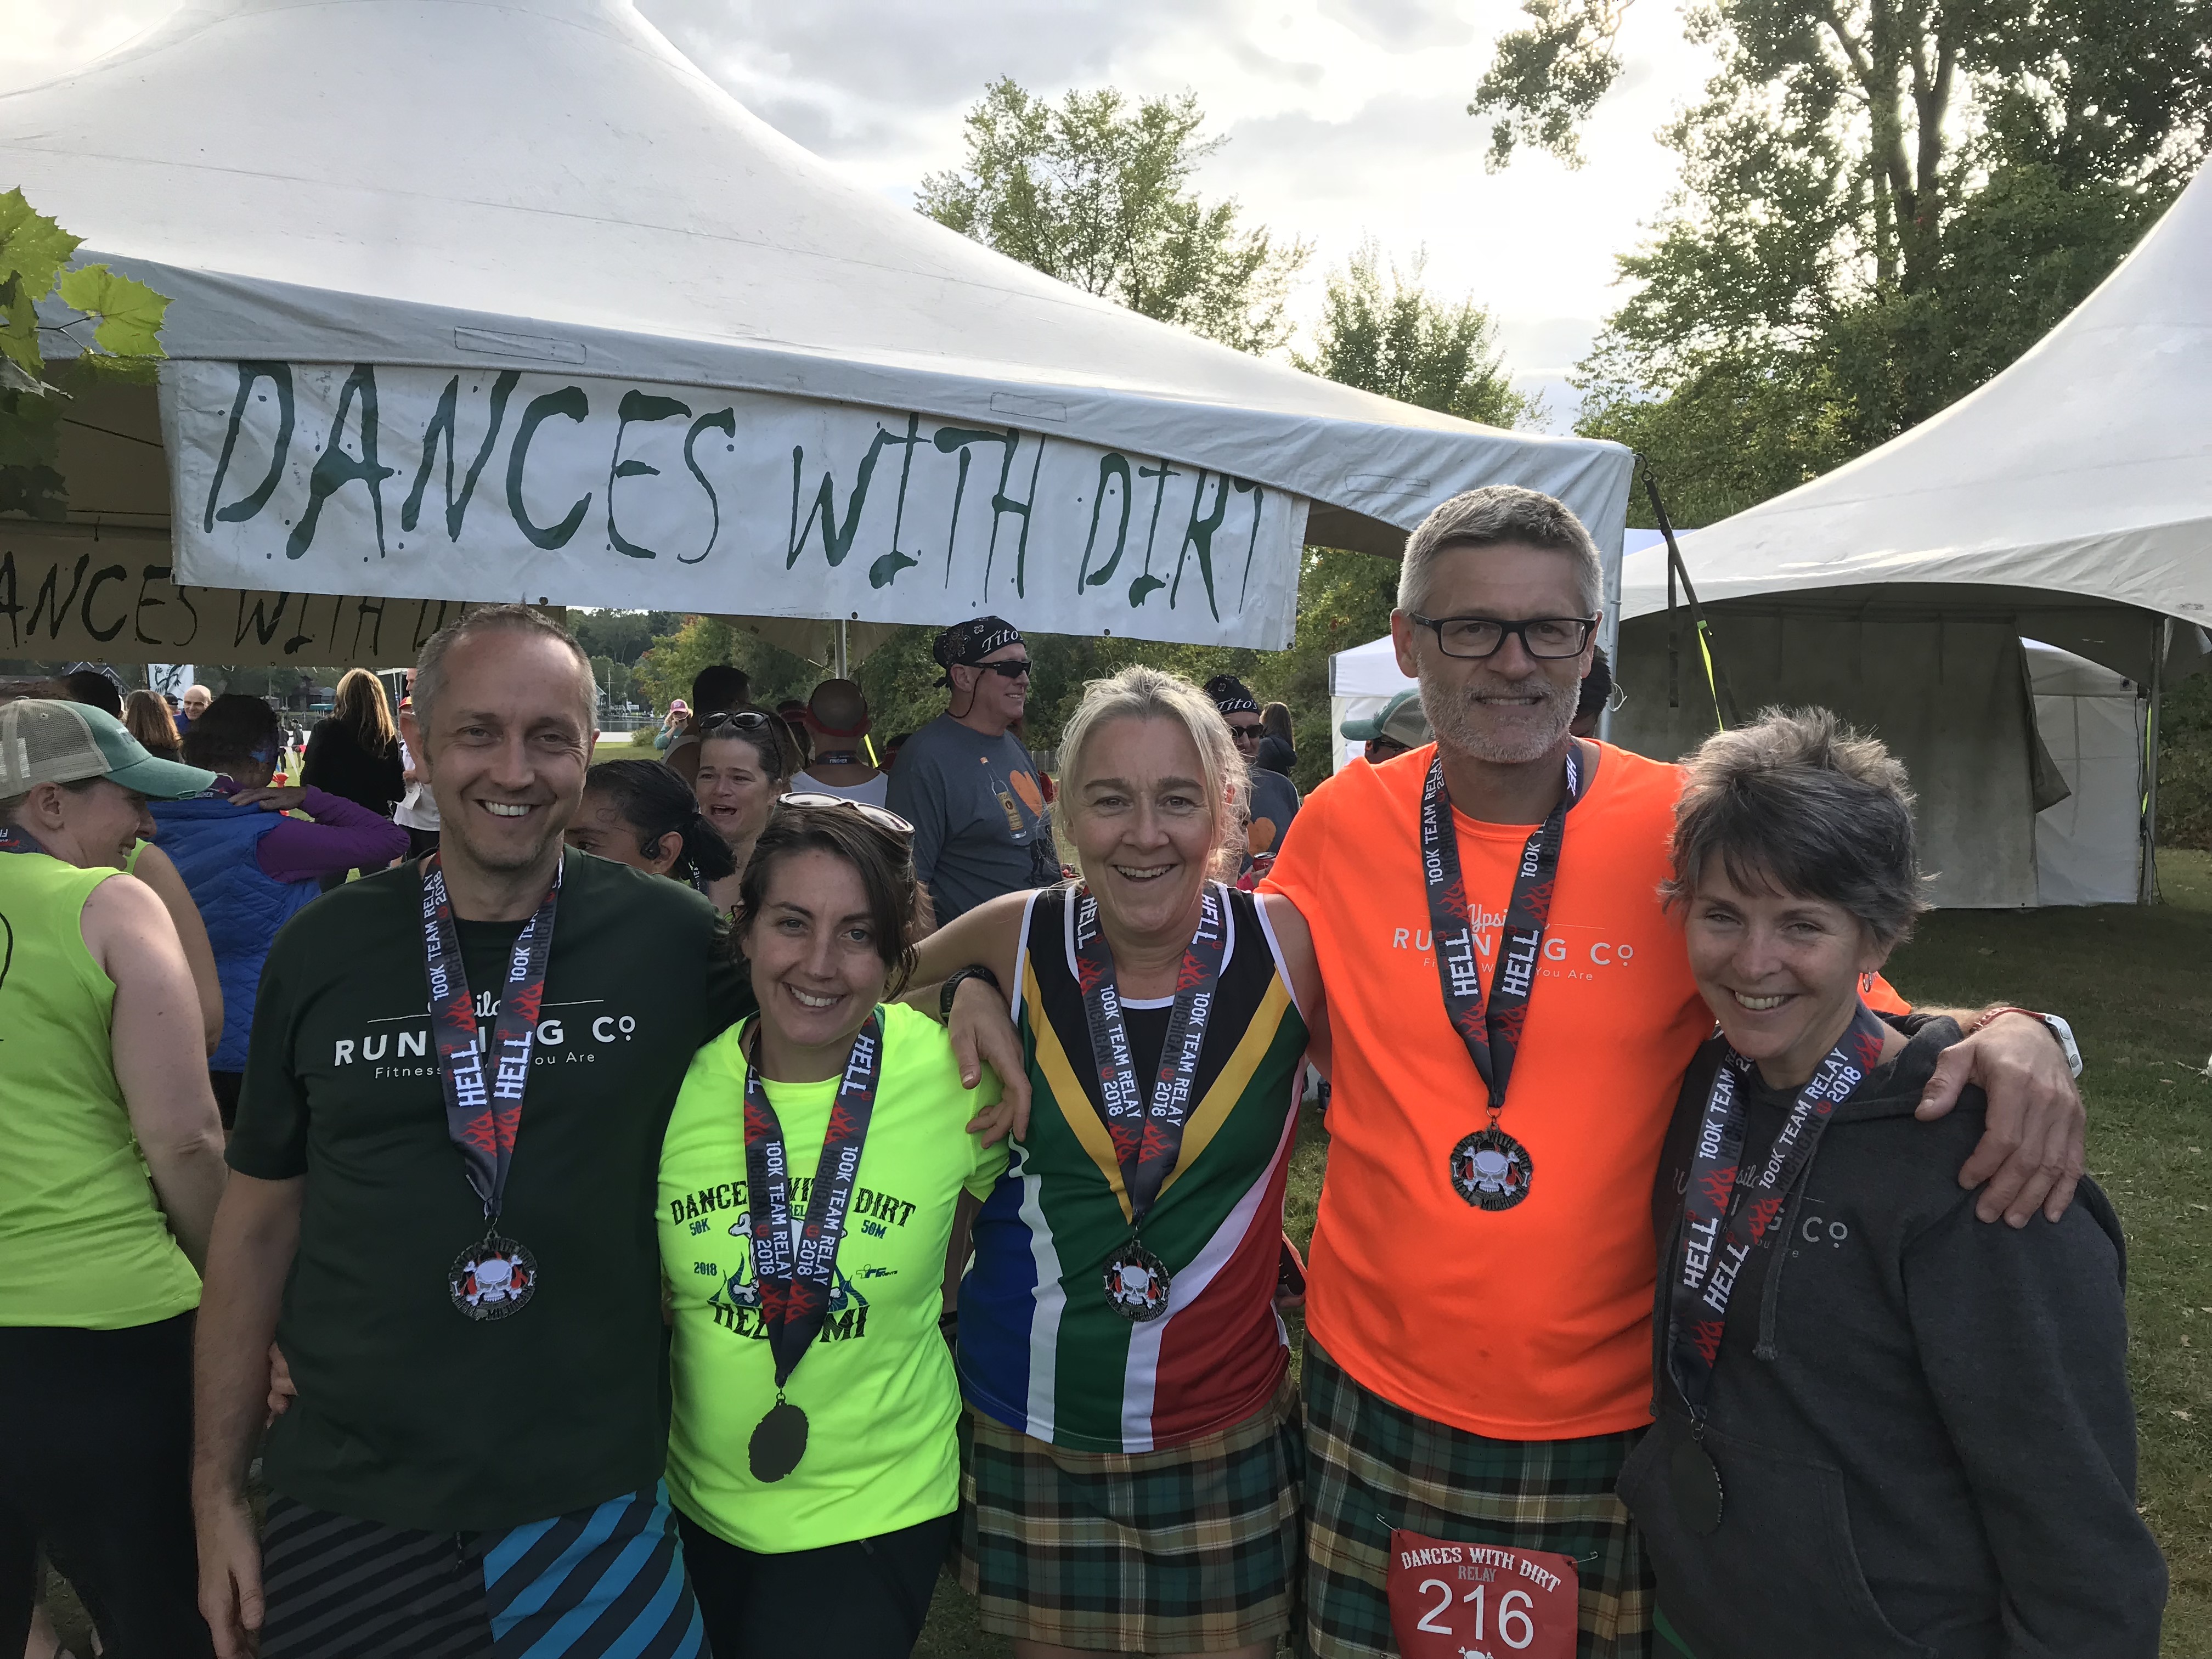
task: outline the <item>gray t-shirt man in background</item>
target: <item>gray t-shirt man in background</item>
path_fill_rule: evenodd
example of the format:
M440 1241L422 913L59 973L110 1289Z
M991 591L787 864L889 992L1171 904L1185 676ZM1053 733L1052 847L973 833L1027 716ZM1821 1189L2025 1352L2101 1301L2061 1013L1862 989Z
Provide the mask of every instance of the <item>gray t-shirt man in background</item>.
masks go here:
M1060 878L1060 866L1042 784L1024 744L1010 729L1025 710L1030 665L1020 632L999 617L985 616L942 631L933 650L951 693L949 710L905 741L890 775L887 805L915 825L914 851L917 873L931 894L940 924L1002 893L1048 885Z
M1302 799L1291 778L1257 765L1256 757L1266 732L1261 707L1247 686L1237 677L1224 674L1207 680L1205 689L1228 725L1239 754L1249 768L1245 868L1248 872L1261 860L1272 860L1300 805Z

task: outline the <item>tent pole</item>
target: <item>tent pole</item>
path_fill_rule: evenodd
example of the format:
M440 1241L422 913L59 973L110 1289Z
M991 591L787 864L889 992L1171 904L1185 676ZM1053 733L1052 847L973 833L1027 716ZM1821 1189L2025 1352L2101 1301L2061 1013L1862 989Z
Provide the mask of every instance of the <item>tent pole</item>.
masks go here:
M1678 574L1690 618L1692 635L1698 647L1714 707L1717 729L1723 730L1740 721L1726 673L1715 650L1711 627L1701 607L1652 471L1647 463L1643 469L1644 481L1658 528L1668 548L1669 575L1670 653L1670 708L1678 706L1674 691L1674 659L1672 652L1671 625L1674 585Z
M2144 781L2141 835L2142 864L2139 882L2139 902L2145 904L2160 902L2155 860L2157 843L2156 824L2160 720L2165 661L2172 643L2172 620L2168 617L2154 619L2151 631L2153 657L2148 715L2144 735Z
M841 617L835 624L834 663L834 678L844 679L848 678L848 622Z

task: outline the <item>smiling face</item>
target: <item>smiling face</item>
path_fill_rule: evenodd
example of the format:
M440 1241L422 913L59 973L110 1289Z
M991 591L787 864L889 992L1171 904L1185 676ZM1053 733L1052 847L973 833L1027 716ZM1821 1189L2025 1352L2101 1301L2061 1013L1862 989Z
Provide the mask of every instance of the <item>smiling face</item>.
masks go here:
M1029 677L1010 678L981 665L974 666L956 666L949 671L954 694L952 702L961 718L978 726L1002 731L1023 716L1030 685ZM981 663L1027 664L1030 659L1027 644L1017 641L983 657Z
M866 889L858 871L847 859L817 848L775 855L764 884L762 902L739 936L766 1031L774 1039L764 1057L770 1076L792 1082L834 1074L843 1064L852 1041L884 994L891 969L884 952L896 945L878 939Z
M453 644L444 662L444 681L424 731L410 714L405 732L411 751L422 757L441 814L443 847L449 863L456 852L485 872L520 872L553 861L562 831L578 808L594 735L589 668L560 641L543 635L502 629L463 638Z
M196 684L188 687L180 698L180 706L185 714L191 719L197 719L208 709L212 701L212 694L206 686Z
M576 814L563 832L568 846L655 875L666 875L683 850L682 836L672 830L660 836L660 852L652 856L641 851L639 830L625 817L614 800L602 791L586 789Z
M693 790L702 812L732 847L749 847L765 827L785 783L770 770L758 745L743 738L708 737L700 745L700 761Z
M1860 975L1880 969L1887 957L1857 917L1832 901L1739 887L1721 858L1709 860L1686 908L1685 924L1690 965L1701 994L1736 1051L1754 1060L1771 1087L1791 1087L1808 1080L1847 1027L1858 1002Z
M102 776L83 787L67 787L49 782L32 788L14 820L55 857L82 868L125 868L138 840L154 841L157 830L144 797Z
M1573 658L1532 658L1520 635L1509 635L1487 659L1457 658L1443 653L1435 630L1413 623L1407 612L1397 611L1390 621L1400 667L1419 682L1424 705L1439 744L1479 761L1516 765L1541 759L1563 743L1576 713L1581 681L1589 666L1592 640ZM1435 619L1478 616L1510 623L1543 617L1582 617L1589 614L1578 589L1576 560L1565 553L1513 544L1448 548L1434 556L1420 612Z
M1109 930L1138 937L1189 933L1199 896L1217 848L1216 827L1199 750L1188 731L1176 719L1117 718L1098 725L1085 740L1079 777L1063 799L1073 799L1069 830L1086 884L1097 896Z

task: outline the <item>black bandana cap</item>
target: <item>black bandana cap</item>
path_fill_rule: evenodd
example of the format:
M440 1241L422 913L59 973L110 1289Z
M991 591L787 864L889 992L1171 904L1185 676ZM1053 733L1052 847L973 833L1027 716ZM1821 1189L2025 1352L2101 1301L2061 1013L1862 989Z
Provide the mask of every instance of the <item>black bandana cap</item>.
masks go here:
M986 615L941 630L933 647L933 656L940 667L947 669L954 665L975 665L990 654L1008 646L1023 642L1023 635L1012 624L998 617ZM939 677L934 684L941 687L951 684L949 672Z
M1261 712L1259 704L1244 684L1234 675L1223 674L1213 677L1206 682L1204 690L1224 716L1241 712L1256 714Z

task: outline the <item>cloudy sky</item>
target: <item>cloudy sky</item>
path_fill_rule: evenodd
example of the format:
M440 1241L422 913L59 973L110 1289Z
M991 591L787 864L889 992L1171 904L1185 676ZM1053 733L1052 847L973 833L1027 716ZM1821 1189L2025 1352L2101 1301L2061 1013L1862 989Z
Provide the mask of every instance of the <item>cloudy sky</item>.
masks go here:
M1585 134L1586 167L1571 172L1546 156L1526 156L1501 175L1484 172L1485 124L1464 113L1498 35L1521 16L1516 0L931 0L921 6L873 0L640 0L641 9L734 94L787 134L895 200L909 202L921 176L960 161L963 115L990 78L1007 74L1038 93L1112 84L1132 94L1194 90L1224 147L1205 164L1200 188L1238 198L1251 219L1316 246L1295 309L1304 318L1317 309L1323 275L1369 237L1401 265L1425 252L1425 281L1440 295L1472 295L1498 317L1507 362L1524 387L1542 387L1557 417L1571 400L1559 378L1585 349L1599 319L1619 301L1613 256L1633 247L1673 184L1673 161L1654 134L1703 82L1706 62L1681 40L1675 0L1647 0L1630 10L1621 41L1628 70ZM0 91L37 82L89 60L176 9L176 0L0 0Z

